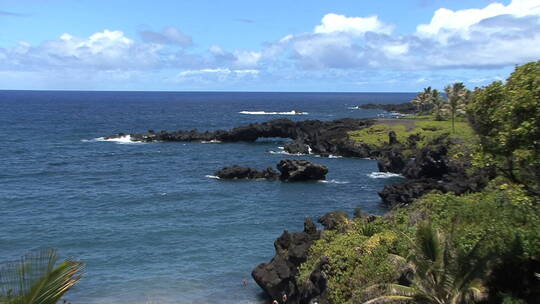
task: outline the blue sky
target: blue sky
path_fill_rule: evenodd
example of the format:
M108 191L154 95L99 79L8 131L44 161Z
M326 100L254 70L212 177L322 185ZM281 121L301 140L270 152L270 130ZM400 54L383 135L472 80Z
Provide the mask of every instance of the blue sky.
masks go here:
M485 85L494 80L505 79L516 64L540 59L540 0L489 1L485 0L335 1L243 1L200 0L196 1L0 0L0 89L158 90L183 91L215 90L248 91L417 91L428 85L441 88L450 82L463 81L470 87Z

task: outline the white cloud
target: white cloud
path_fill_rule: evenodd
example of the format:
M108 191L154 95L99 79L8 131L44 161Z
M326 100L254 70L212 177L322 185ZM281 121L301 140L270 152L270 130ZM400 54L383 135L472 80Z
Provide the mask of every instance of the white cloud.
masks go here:
M438 9L435 13L429 24L422 24L418 25L416 34L419 36L438 40L439 42L446 43L451 37L456 35L466 39L471 39L471 28L483 20L503 15L511 15L518 18L529 16L536 16L540 15L540 0L514 0L506 6L500 3L492 3L484 8L476 9L467 9L455 11L449 9L443 8Z
M218 68L205 68L207 69L190 70L186 70L179 73L172 81L175 82L181 82L190 81L201 82L218 81L222 82L226 81L243 79L248 78L256 78L260 72L259 70L249 69L240 69Z
M406 70L460 68L494 68L519 64L540 58L540 0L514 0L509 4L492 3L483 8L469 9L453 11L443 8L436 10L430 23L419 25L414 33L398 35L392 34L391 28L375 16L367 17L347 17L342 15L328 14L323 17L321 24L315 27L314 32L294 35L290 34L273 44L272 49L288 55L274 56L280 60L292 59L302 69L361 69L384 68Z
M315 27L314 33L324 34L333 33L347 33L355 35L362 35L368 32L390 34L392 31L392 26L385 24L379 20L378 16L360 17L349 17L337 14L329 13L324 16L321 21L321 24Z

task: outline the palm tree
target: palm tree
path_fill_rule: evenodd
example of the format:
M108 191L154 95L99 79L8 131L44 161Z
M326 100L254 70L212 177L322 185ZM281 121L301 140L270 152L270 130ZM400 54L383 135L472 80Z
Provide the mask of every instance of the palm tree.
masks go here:
M428 87L423 89L424 91L418 94L411 102L417 106L418 112L423 112L428 108L430 107L432 99L432 91L431 87Z
M58 258L55 250L49 249L42 250L30 253L23 257L20 261L6 265L0 269L0 304L52 304L57 303L66 292L78 282L82 275L81 273L84 267L83 263L71 260L67 260L56 266Z
M445 100L441 98L441 96L438 90L434 89L431 94L431 102L433 106L433 113L435 116L435 120L439 121L443 120L442 113L443 108L445 105Z
M474 303L485 298L487 294L486 290L481 279L486 272L487 266L487 259L476 259L480 241L476 245L471 251L464 255L460 255L452 243L452 237L447 237L435 231L430 224L420 224L415 241L411 240L412 252L408 260L408 265L411 275L410 286L395 284L381 284L370 286L363 291L370 299L363 304L373 304L393 302L404 302L432 304L453 304Z
M459 110L466 104L468 99L470 95L470 91L466 89L463 83L459 82L460 83L454 83L453 85L445 87L445 91L447 95L448 100L448 104L451 116L452 126L452 130L455 134L455 117Z

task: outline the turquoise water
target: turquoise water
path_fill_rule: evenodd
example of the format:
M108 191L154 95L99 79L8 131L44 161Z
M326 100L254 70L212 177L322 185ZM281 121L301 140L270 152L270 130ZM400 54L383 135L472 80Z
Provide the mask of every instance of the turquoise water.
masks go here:
M331 120L344 117L373 117L379 111L351 109L355 105L372 102L397 103L410 100L415 94L258 93L75 92L0 91L0 160L0 261L11 261L31 250L44 247L56 248L63 257L74 257L87 263L85 278L66 297L73 303L256 303L260 301L260 290L251 279L250 272L259 263L267 261L273 256L273 241L284 230L301 231L305 216L316 217L338 208L350 213L359 205L365 212L384 213L377 192L386 184L396 182L396 178L378 179L368 177L378 169L374 161L362 159L322 158L313 155L293 156L279 154L283 141L271 139L253 143L121 143L101 141L97 138L121 132L143 132L149 129L158 130L231 128L239 125L282 117L298 120L309 119ZM238 164L261 168L272 167L283 158L299 158L321 163L329 167L328 183L288 183L261 181L222 181L206 177L223 166ZM300 109L309 115L247 115L238 112L245 111L287 112ZM242 284L243 279L249 280L246 288Z

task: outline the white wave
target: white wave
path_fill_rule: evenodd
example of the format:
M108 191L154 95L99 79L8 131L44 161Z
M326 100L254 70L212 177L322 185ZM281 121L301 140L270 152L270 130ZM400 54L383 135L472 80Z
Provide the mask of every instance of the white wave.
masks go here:
M205 175L206 178L216 179L220 179L220 177L212 175Z
M373 172L367 175L367 176L371 178L377 179L386 178L399 177L403 177L402 175L394 173L386 172Z
M278 149L283 150L284 150L284 147L282 146L278 146Z
M327 157L330 158L344 158L341 156L335 155L331 155L331 154Z
M294 110L286 112L276 112L256 111L243 111L237 112L241 114L252 115L307 115L310 113Z
M201 143L221 143L221 141L217 140L212 140L208 141L201 141Z
M120 144L139 144L144 143L139 141L134 141L131 139L131 135L125 135L123 136L111 138L99 137L92 140L93 141L99 141L114 142Z
M322 183L339 184L348 184L351 182L345 181L340 181L333 179L331 180L324 180L318 181Z
M268 153L273 154L281 154L285 155L300 156L305 155L307 154L297 153L290 153L286 151L282 150L283 151L275 151L269 150Z
M354 106L352 107L348 107L348 109L362 109L358 106Z

